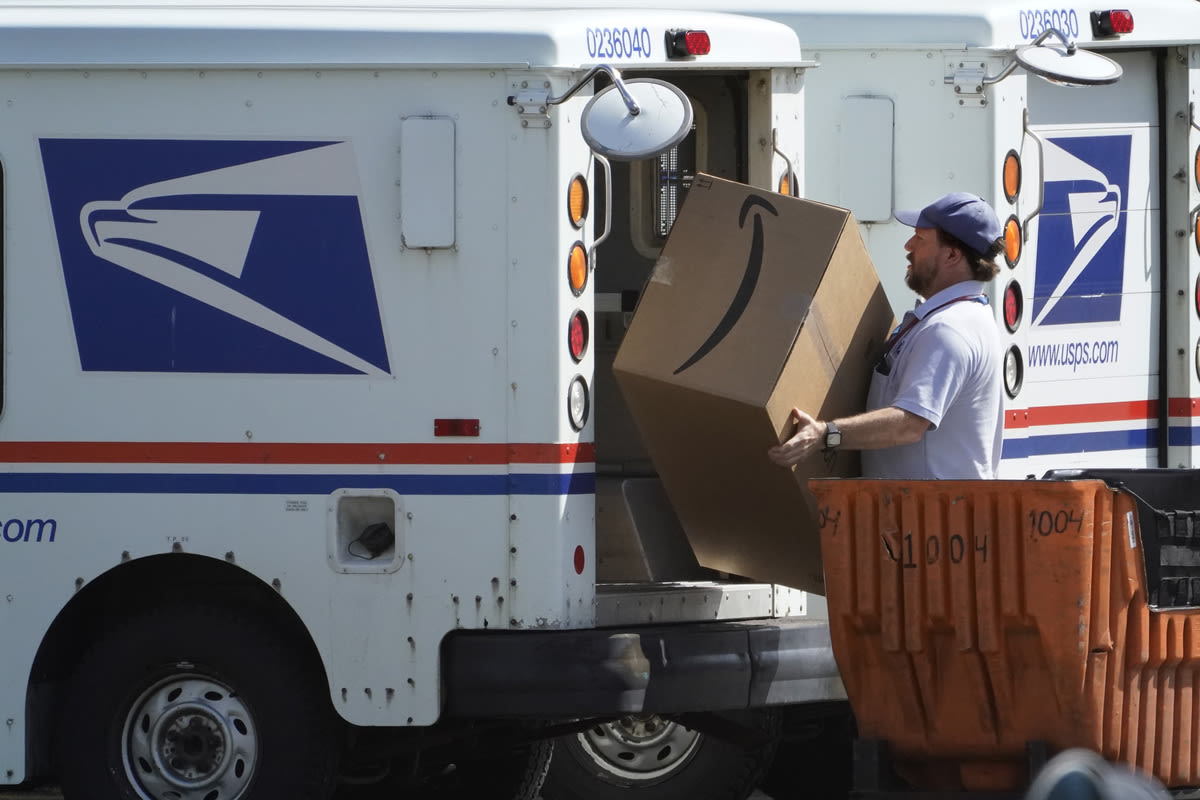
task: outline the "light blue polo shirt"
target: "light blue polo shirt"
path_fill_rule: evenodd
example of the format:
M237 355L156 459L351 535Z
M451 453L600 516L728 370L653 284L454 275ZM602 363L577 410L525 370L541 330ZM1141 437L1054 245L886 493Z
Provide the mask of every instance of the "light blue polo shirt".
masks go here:
M969 280L944 289L909 312L897 330L903 330L906 323L915 318L915 324L901 335L889 352L890 374L874 373L868 397L868 410L892 406L911 412L931 422L931 428L914 444L861 452L864 477L899 479L952 479L995 478L999 463L1003 433L1002 344L990 306L978 299L986 284Z

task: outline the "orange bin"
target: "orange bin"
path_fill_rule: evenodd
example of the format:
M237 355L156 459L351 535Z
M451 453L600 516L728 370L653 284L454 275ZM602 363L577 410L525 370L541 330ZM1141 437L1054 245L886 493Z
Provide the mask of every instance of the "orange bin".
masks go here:
M1018 790L1027 779L1026 742L1045 741L1050 751L1083 746L1153 774L1170 786L1200 786L1200 609L1160 611L1149 607L1137 502L1131 495L1093 479L1078 480L946 481L815 480L808 484L818 499L824 567L834 652L863 738L886 740L896 770L918 789Z

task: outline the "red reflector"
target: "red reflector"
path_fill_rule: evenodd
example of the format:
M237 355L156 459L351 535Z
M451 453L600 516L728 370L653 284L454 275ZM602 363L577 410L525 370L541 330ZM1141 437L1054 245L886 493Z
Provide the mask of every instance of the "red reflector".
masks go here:
M1132 33L1134 29L1134 23L1131 11L1127 10L1106 10L1091 12L1093 35L1097 37L1110 37L1116 35Z
M1005 326L1011 332L1015 331L1020 321L1023 309L1023 297L1018 283L1014 281L1005 289L1003 310Z
M666 50L669 58L677 58L706 55L710 53L711 45L710 38L706 31L698 30L669 30L666 34Z
M434 435L439 437L448 436L465 436L478 437L480 432L480 423L478 419L434 419Z
M585 566L585 553L582 546L577 546L574 552L574 567L577 574L582 574Z
M581 361L587 349L588 343L588 319L582 311L575 311L570 320L568 330L568 339L569 353L575 362Z

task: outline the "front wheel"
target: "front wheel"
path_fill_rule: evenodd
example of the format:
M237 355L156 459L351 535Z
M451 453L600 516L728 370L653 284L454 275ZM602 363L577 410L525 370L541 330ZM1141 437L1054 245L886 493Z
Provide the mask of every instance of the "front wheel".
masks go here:
M614 722L598 725L578 734L557 738L554 755L541 793L548 800L743 800L752 792L769 767L778 742L779 720L774 711L756 711L739 714L738 721L765 733L763 744L748 748L684 727L680 723L654 715L629 715Z
M57 751L61 785L66 800L159 800L249 800L253 798L323 799L331 793L338 744L324 680L303 653L274 630L224 610L201 607L163 607L131 619L104 635L85 655L67 689L58 724Z

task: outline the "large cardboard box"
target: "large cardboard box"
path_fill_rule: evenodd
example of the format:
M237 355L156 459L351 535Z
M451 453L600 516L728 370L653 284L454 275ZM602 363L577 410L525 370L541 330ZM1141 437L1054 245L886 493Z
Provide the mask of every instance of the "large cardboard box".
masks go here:
M790 411L795 405L823 420L863 411L871 372L893 323L893 314L850 211L698 174L644 291L613 366L617 382L700 564L756 580L824 593L816 501L804 484L811 476L858 476L858 454L843 450L830 459L818 454L791 472L768 461L767 449L791 435Z

